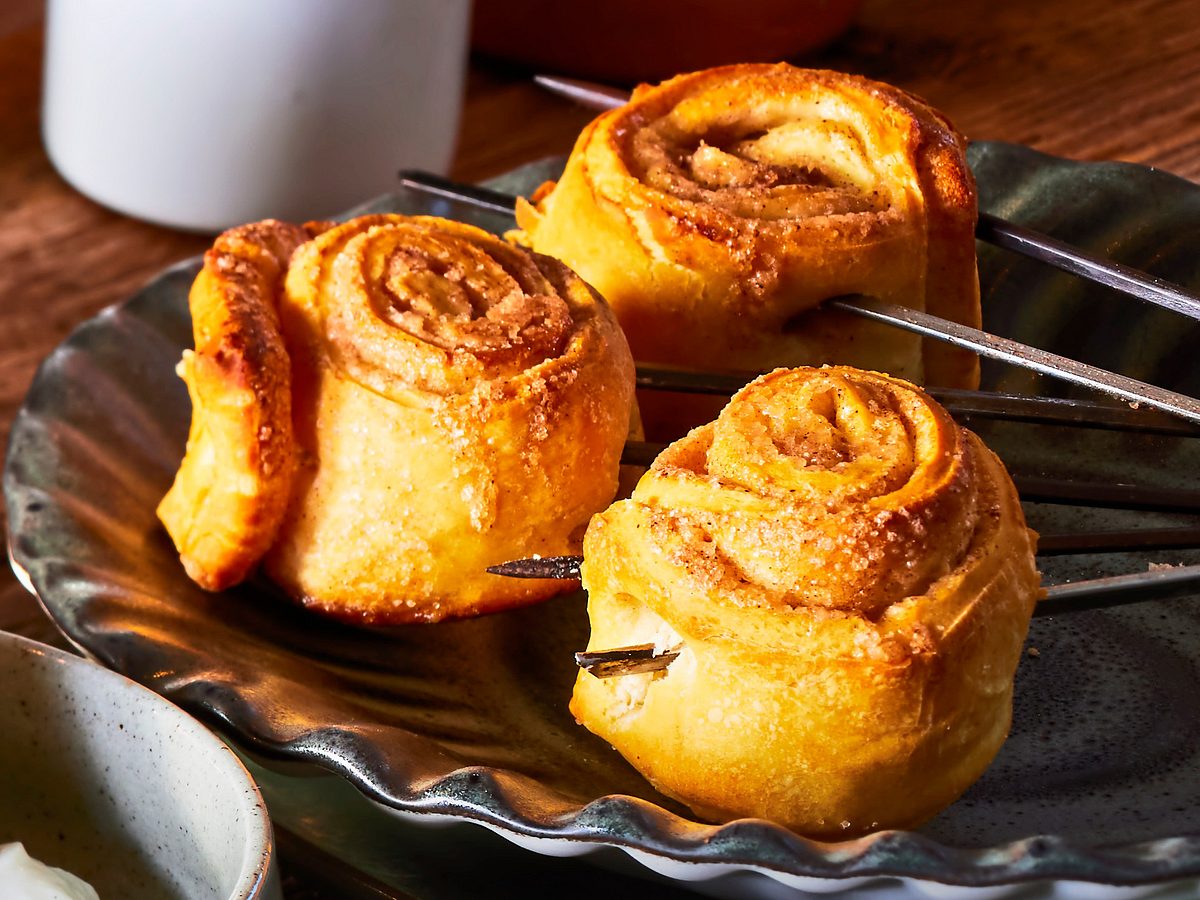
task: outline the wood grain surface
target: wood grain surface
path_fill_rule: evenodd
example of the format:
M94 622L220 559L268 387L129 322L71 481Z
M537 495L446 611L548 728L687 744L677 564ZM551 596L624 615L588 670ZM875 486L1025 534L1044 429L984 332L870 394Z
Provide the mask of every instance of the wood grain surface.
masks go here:
M915 91L940 108L971 138L1025 143L1050 153L1080 159L1118 159L1156 166L1200 181L1200 4L1193 0L1011 0L1003 5L982 0L939 0L927 3L866 0L857 26L833 47L797 62L863 73ZM8 0L0 6L0 438L6 441L11 422L39 361L79 323L109 304L120 301L165 265L201 251L209 239L146 224L104 209L76 192L56 174L40 143L39 122L42 0ZM541 156L566 152L591 113L539 91L524 72L475 60L472 64L453 176L476 181ZM7 570L0 574L0 625L48 637L53 632Z

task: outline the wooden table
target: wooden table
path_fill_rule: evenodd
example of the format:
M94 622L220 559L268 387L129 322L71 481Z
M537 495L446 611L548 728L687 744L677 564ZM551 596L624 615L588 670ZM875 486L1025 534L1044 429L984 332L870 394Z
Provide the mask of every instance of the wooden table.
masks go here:
M836 46L802 62L866 74L911 89L942 109L972 138L1026 143L1053 154L1082 159L1119 159L1157 166L1200 182L1200 15L1196 0L1061 0L1052 4L1041 0L938 0L924 4L866 0L859 25ZM0 438L5 439L37 364L78 323L127 295L165 265L203 250L208 239L145 224L103 209L75 192L54 172L40 144L39 125L42 0L7 0L0 8ZM539 91L522 72L475 61L471 68L454 176L463 180L478 180L544 155L566 152L590 113ZM6 569L0 573L0 626L52 639L54 632Z

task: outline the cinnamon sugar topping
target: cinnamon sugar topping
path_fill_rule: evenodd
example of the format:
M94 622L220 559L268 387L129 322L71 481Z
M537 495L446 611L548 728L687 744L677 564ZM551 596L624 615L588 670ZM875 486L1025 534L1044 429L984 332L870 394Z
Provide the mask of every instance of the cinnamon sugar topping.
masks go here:
M738 605L840 610L876 617L894 601L922 592L963 556L988 505L976 500L973 444L941 408L914 387L889 377L836 368L781 371L762 377L738 393L715 423L700 429L662 454L633 497L644 504L653 543L702 590L714 589Z

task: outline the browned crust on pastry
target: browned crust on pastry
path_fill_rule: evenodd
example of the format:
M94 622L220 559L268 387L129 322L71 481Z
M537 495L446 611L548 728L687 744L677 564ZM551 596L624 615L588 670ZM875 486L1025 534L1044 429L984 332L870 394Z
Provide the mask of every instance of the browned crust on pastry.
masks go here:
M292 438L289 359L279 331L277 301L291 252L310 236L305 229L274 220L234 228L218 237L189 293L195 349L185 355L179 367L194 405L187 452L171 488L158 507L158 515L175 542L190 577L206 589L219 590L242 581L272 541L288 501L295 460Z
M478 228L436 218L381 215L297 227L269 221L233 230L219 237L190 293L196 350L186 352L180 368L194 402L188 451L159 513L194 581L216 590L240 582L261 559L266 573L297 601L323 614L362 624L419 622L474 615L545 599L574 586L553 580L519 582L486 574L487 566L527 552L578 553L588 517L608 504L615 492L620 452L631 421L633 366L624 337L606 303L560 261L512 247Z
M589 650L652 642L680 654L665 672L602 679L580 672L571 705L577 719L616 747L659 788L710 819L763 816L815 837L843 838L883 828L916 826L950 803L985 770L1008 732L1015 669L1039 588L1032 532L1027 529L1016 492L999 459L925 394L896 378L842 367L774 371L736 394L717 422L695 430L662 453L629 500L615 503L588 526L583 573L593 630Z

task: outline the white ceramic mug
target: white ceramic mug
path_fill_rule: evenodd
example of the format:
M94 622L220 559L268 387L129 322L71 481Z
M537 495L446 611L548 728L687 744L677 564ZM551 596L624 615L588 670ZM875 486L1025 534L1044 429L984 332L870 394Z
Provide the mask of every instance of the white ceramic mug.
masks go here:
M298 221L330 215L389 189L402 166L446 171L458 134L471 0L48 0L42 133L50 158L62 176L87 196L118 211L166 225L210 232L269 216Z

